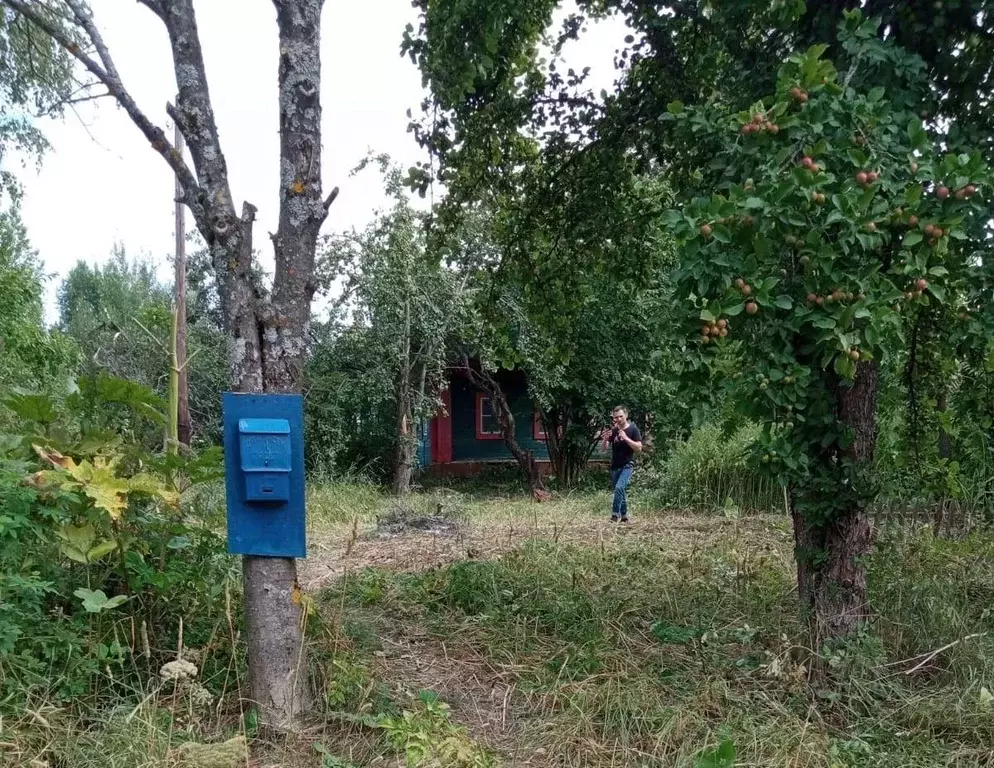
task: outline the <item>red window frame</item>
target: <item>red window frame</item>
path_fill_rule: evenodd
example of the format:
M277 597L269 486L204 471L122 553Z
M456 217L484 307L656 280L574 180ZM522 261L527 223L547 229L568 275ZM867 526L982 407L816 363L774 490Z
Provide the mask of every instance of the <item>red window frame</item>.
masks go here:
M475 421L476 440L502 440L503 436L500 431L499 424L497 432L485 432L483 428L483 402L492 399L483 392L479 391L476 394Z
M542 422L541 415L539 411L535 409L533 417L533 439L543 441L547 440L547 433Z

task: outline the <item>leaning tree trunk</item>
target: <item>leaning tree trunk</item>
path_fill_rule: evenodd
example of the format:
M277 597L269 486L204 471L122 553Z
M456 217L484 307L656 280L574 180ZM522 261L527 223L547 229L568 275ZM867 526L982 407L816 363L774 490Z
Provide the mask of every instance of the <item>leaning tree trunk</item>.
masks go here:
M501 434L505 444L524 474L533 492L537 498L546 493L543 478L533 453L521 446L516 437L516 421L506 397L498 381L488 372L473 368L468 359L464 358L462 367L474 385L486 392L490 399L501 428Z
M876 440L876 408L878 384L878 362L871 361L858 364L855 380L850 387L835 381L837 422L851 434L851 442L824 455L824 461L840 461L838 498L843 500L828 520L820 522L808 519L799 508L796 490L792 489L790 495L795 537L798 591L802 613L809 622L813 649L819 652L825 643L843 638L853 633L869 617L865 558L872 545L872 531L864 501L871 496L862 485L869 482Z

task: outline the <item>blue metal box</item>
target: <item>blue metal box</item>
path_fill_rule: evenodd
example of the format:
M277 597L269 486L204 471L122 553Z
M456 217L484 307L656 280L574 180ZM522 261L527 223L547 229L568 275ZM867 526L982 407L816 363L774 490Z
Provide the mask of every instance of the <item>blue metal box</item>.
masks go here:
M306 557L305 489L303 457L303 404L301 395L223 393L223 414L227 509L228 551L233 554L281 557Z

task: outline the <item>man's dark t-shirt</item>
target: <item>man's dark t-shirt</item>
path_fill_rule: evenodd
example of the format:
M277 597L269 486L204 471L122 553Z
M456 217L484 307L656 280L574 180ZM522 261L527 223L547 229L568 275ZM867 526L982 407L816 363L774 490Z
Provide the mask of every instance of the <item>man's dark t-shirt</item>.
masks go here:
M612 450L612 455L611 470L621 469L627 466L634 466L635 462L634 455L634 451L628 443L618 439L619 430L615 427L611 432ZM633 442L641 442L642 438L640 431L633 423L629 423L625 429L627 435Z

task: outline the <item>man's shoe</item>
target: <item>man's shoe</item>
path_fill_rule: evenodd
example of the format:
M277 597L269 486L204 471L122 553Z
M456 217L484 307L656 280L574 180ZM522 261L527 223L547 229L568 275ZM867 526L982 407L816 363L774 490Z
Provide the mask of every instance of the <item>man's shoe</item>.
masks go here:
M619 518L617 515L612 514L610 520L613 524L614 523L618 522Z
M620 522L624 524L628 524L630 519L626 516L620 518Z

